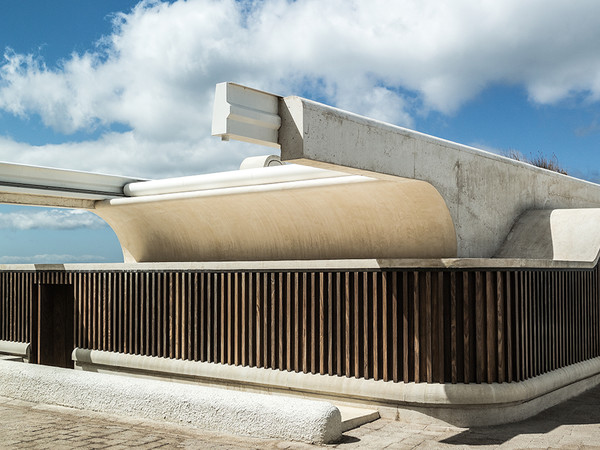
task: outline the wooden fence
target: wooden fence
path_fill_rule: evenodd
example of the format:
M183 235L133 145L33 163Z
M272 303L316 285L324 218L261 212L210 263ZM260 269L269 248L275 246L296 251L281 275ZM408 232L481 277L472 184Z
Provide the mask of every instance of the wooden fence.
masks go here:
M0 339L25 342L36 339L35 312L39 289L46 284L72 284L74 303L74 345L80 348L181 359L398 382L483 383L519 381L600 355L600 304L597 267L591 270L392 270L353 272L284 271L280 272L145 271L0 272Z

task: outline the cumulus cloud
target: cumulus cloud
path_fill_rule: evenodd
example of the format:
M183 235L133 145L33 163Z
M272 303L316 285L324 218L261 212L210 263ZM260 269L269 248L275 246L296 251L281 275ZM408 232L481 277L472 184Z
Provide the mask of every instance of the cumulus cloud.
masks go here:
M85 53L68 55L59 65L49 66L38 56L19 54L7 49L0 67L0 109L22 117L39 115L44 124L62 133L101 130L115 123L127 127L126 132L105 131L98 140L35 147L6 138L0 142L0 159L21 162L151 177L172 176L235 168L243 156L264 153L269 150L232 143L226 145L209 136L214 86L219 81L235 81L284 95L308 93L328 103L395 124L411 126L415 116L432 110L450 114L490 84L505 83L524 86L532 102L550 104L574 96L593 102L600 99L600 57L596 48L600 38L600 2L593 0L565 1L459 0L447 3L430 0L406 0L395 2L376 0L286 1L187 0L170 3L143 1L131 11L114 16L113 31Z
M105 222L97 216L90 212L79 210L45 209L25 209L19 211L0 213L0 229L32 230L33 229L47 229L68 230L80 228L102 228L108 226Z

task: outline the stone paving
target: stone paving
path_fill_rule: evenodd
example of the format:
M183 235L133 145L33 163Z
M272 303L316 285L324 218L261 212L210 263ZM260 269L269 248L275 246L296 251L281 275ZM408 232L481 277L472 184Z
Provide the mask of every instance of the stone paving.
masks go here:
M259 439L211 433L169 424L121 418L109 415L14 400L0 397L0 448L66 449L79 448L142 449L165 448L206 448L227 449L256 448L303 449L316 447L310 445L277 440ZM327 447L343 449L373 448L401 449L420 448L475 448L479 449L496 448L600 448L600 386L571 400L550 409L533 418L518 423L492 427L465 429L454 427L409 424L387 420L379 420L345 433L342 442Z

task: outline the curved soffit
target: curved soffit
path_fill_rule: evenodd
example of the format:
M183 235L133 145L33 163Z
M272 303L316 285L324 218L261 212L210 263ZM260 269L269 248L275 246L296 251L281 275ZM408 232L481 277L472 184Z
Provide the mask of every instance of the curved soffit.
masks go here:
M398 181L378 180L255 192L240 192L227 195L213 195L209 192L121 199L98 202L94 211L110 225L118 236L127 262L221 261L392 258L443 258L456 256L456 239L454 226L445 202L437 191L427 182L399 178Z

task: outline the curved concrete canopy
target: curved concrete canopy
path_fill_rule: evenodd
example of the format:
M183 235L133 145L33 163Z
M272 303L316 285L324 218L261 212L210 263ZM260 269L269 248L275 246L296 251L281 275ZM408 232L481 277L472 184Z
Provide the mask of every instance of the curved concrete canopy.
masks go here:
M347 176L312 180L278 182L269 184L232 187L115 199L97 203L94 212L108 222L118 236L127 262L205 261L378 258L433 258L452 257L456 255L456 240L454 226L445 202L436 190L426 182L398 178L398 181L378 180L361 176ZM262 170L274 171L279 168L267 168Z

